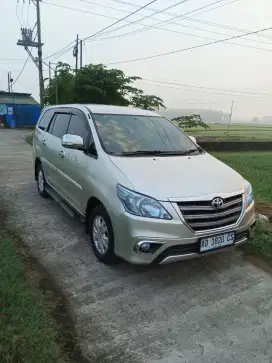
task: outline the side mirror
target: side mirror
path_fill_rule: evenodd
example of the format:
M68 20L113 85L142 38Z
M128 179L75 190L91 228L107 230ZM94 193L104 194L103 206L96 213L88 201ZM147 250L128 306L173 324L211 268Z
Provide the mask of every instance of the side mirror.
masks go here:
M189 136L190 139L196 144L197 144L197 141L195 137L193 136Z
M82 137L77 135L66 134L62 137L61 142L62 146L69 149L79 150L83 150L84 148L84 142Z

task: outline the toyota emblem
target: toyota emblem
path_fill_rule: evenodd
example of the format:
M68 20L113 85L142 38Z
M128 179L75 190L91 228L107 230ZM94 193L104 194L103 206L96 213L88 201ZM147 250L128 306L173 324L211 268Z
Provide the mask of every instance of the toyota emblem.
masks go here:
M223 199L219 197L217 197L213 199L211 205L212 203L212 206L216 209L222 208L222 207L224 203Z

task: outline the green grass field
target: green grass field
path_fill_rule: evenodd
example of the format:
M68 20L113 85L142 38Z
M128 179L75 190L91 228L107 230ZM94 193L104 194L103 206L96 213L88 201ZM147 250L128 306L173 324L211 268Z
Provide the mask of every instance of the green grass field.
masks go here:
M230 132L228 137L228 125L224 124L211 124L209 131L202 128L197 128L187 129L186 132L191 135L197 136L202 138L217 139L223 139L238 140L245 141L243 140L260 141L272 141L272 125L263 126L259 125L241 124L232 124L230 128Z
M63 346L60 342L60 338L58 328L56 323L52 318L50 309L41 291L31 283L27 273L31 273L26 268L23 262L22 256L18 253L14 239L10 236L0 233L0 253L1 257L0 274L0 363L65 363L62 350Z
M253 187L255 196L258 201L265 201L272 202L272 152L256 152L230 153L214 152L213 155L239 172L244 177L251 182Z
M217 152L219 153L213 153L213 155L239 172L244 177L251 182L257 206L257 211L267 215L272 221L272 152L223 153ZM252 240L244 247L246 252L255 255L257 254L270 263L272 263L272 223L259 222L254 232Z

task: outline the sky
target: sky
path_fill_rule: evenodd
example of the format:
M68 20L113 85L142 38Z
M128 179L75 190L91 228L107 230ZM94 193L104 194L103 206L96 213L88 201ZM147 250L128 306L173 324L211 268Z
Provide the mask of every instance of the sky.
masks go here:
M223 0L211 6L206 7L217 0L186 0L182 3L177 0L157 0L152 4L121 22L84 42L83 53L83 64L100 63L123 70L128 76L140 76L143 80L135 84L147 94L154 94L161 97L168 108L209 108L229 113L234 100L233 119L249 121L254 117L272 116L272 74L271 70L272 58L272 29L255 35L249 35L241 38L184 51L180 50L222 39L244 34L241 29L248 32L272 27L272 0ZM72 49L55 60L50 55L54 54L76 39L78 33L80 38L88 37L150 2L152 0L41 0L41 9L43 53L45 62L60 61L75 65ZM2 10L0 40L1 44L0 61L0 90L7 88L7 72L11 71L13 80L19 75L27 57L27 52L16 44L21 35L20 27L33 27L36 20L36 9L33 3L28 0L0 0ZM29 59L24 71L14 86L14 91L30 93L39 100L38 74L36 66ZM123 62L175 51L179 51L171 54L138 61ZM48 68L44 65L44 77L48 78ZM162 10L172 6L168 11ZM35 49L32 54L37 54Z

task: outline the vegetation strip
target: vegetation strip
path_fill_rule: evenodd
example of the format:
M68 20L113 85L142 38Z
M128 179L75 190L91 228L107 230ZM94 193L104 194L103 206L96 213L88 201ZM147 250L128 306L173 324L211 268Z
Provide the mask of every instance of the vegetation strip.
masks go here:
M15 232L10 232L6 227L5 222L7 217L6 212L6 205L8 201L0 197L0 254L1 258L0 271L0 363L70 363L74 362L83 363L88 361L82 355L73 330L73 322L66 310L66 301L51 277L39 263L33 257Z

